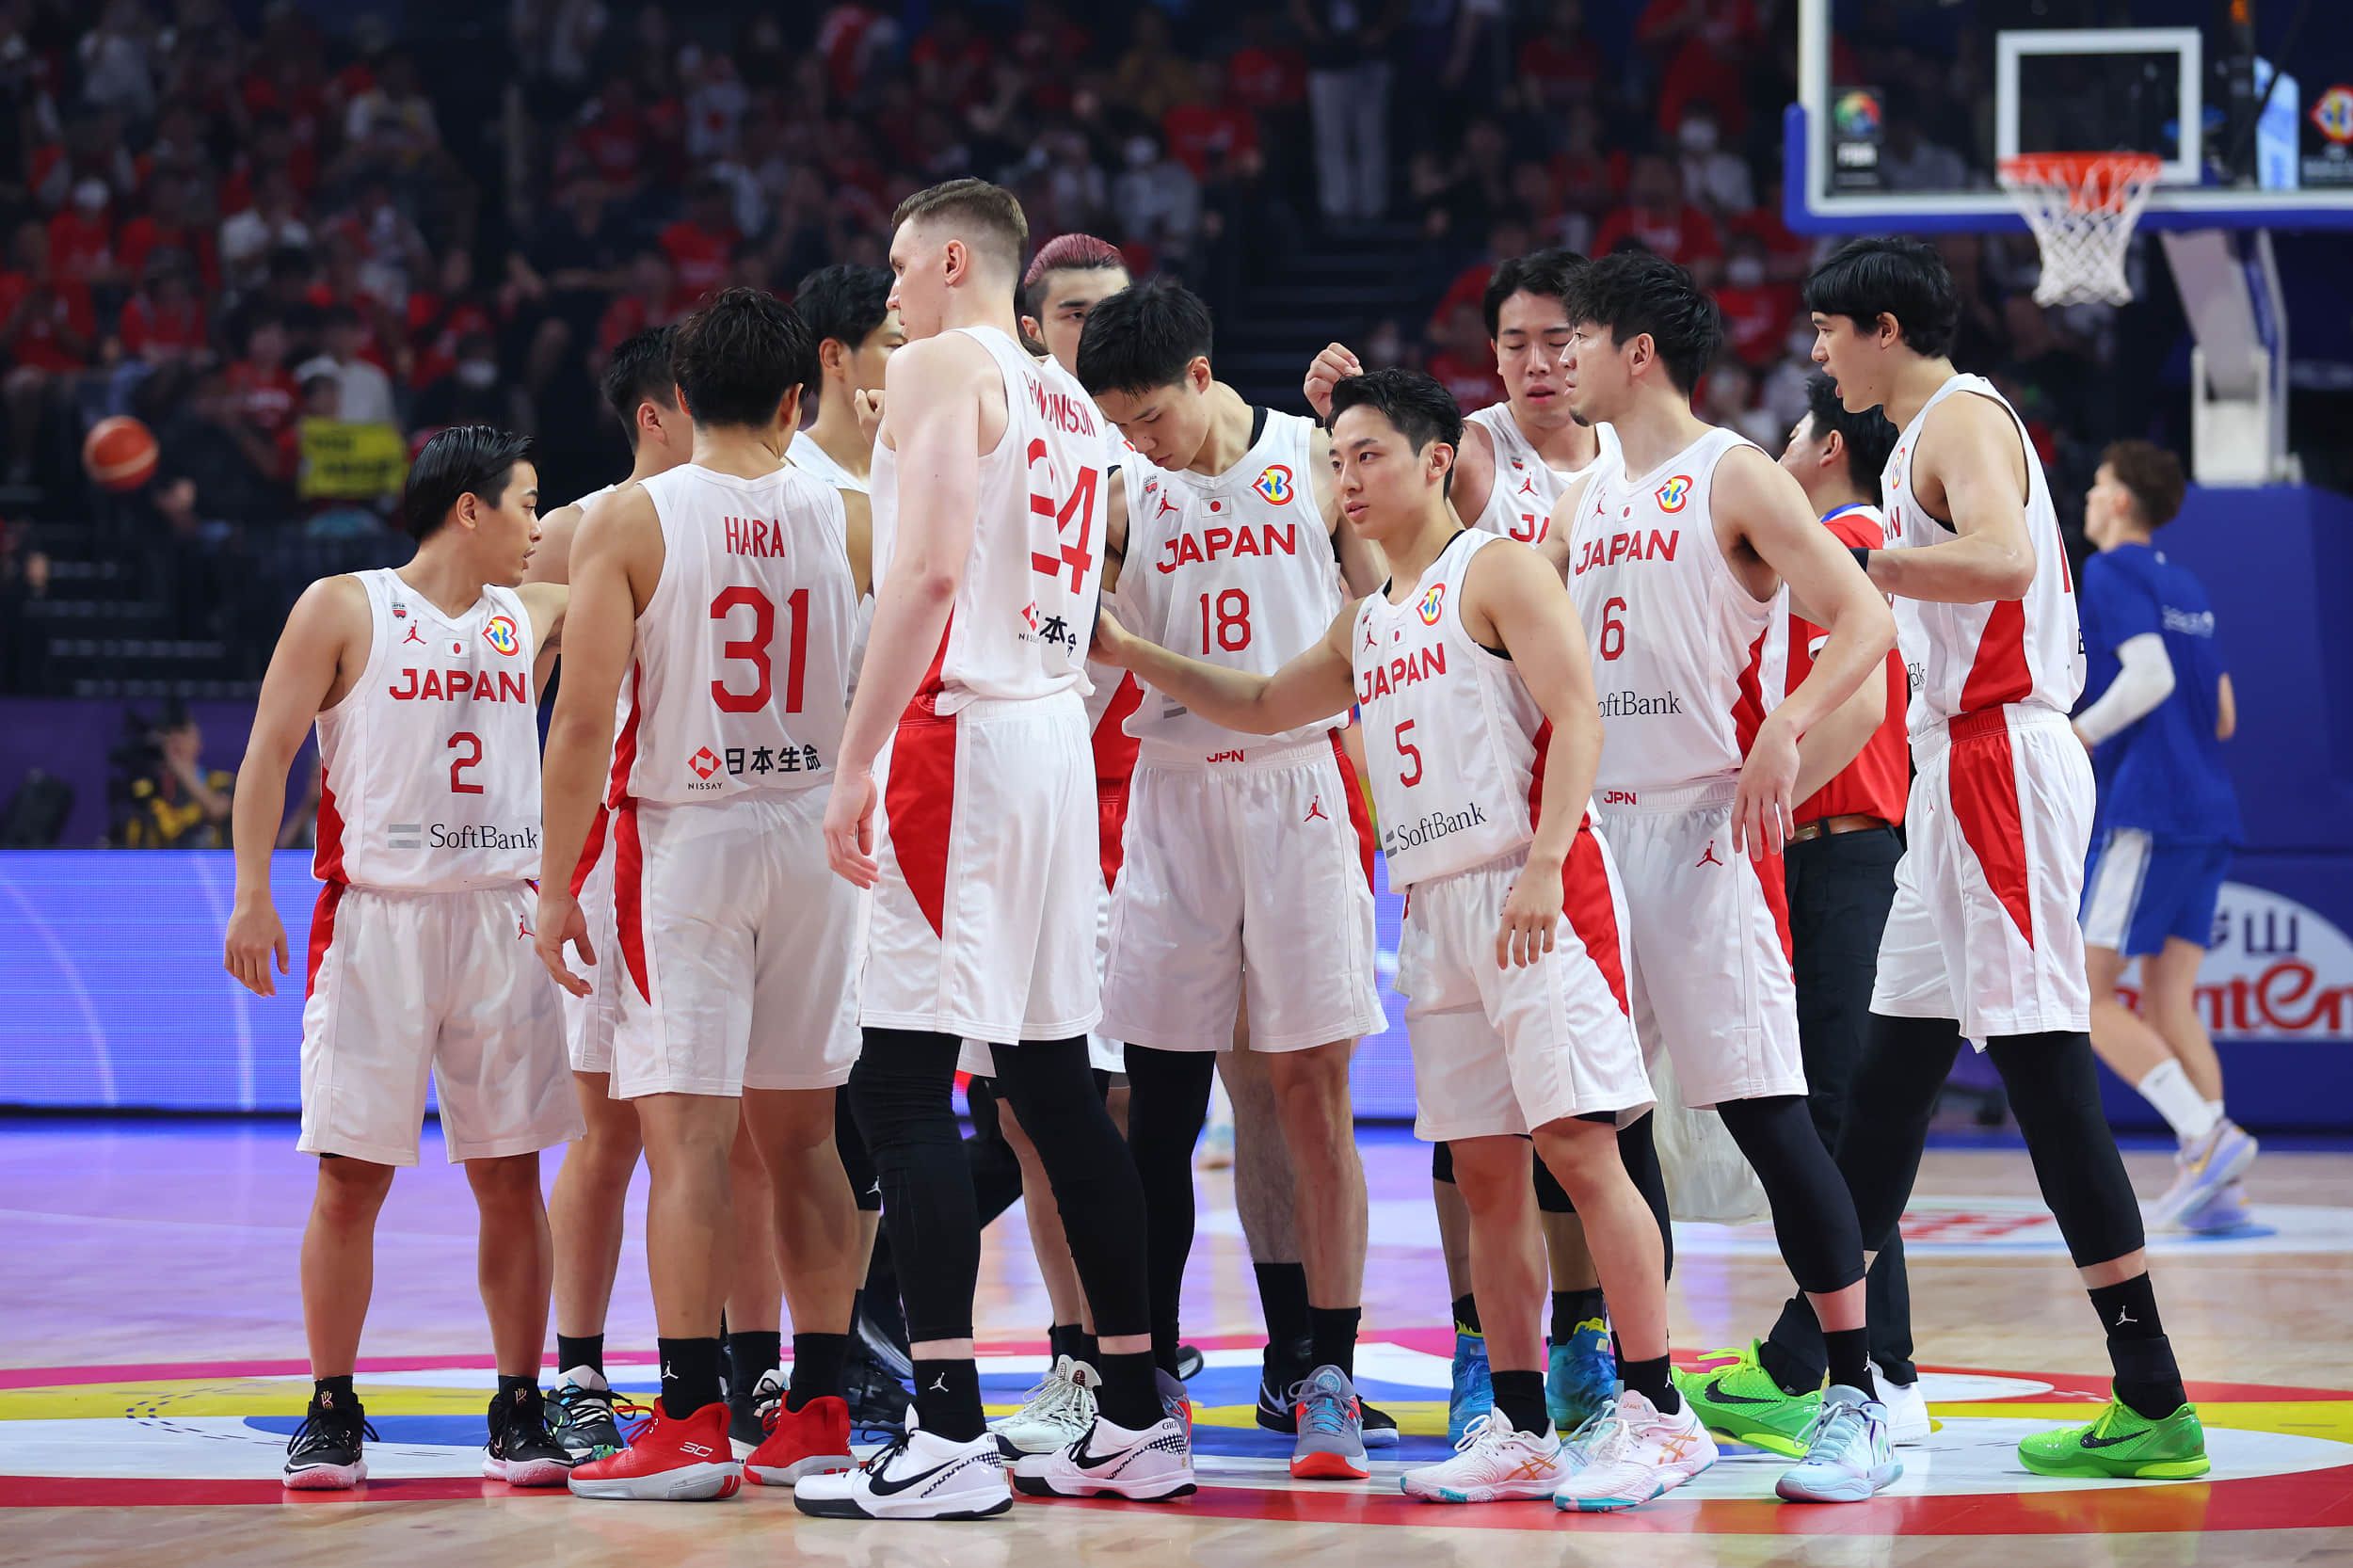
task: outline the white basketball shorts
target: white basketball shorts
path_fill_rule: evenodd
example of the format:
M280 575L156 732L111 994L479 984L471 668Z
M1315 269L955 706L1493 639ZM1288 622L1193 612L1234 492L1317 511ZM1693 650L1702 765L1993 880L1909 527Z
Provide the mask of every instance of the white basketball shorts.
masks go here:
M616 952L613 891L612 823L609 809L600 807L573 879L572 892L582 910L589 940L601 964L574 971L584 973L593 988L589 997L579 998L559 988L568 1052L573 1072L609 1075L613 1069L612 1041L619 997L611 978L620 971L609 957Z

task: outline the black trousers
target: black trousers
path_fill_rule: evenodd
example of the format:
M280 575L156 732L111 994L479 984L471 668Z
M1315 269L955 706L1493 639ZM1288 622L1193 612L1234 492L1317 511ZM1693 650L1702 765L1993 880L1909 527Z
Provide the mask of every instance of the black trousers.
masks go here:
M1835 1149L1866 1037L1879 944L1894 895L1895 870L1904 849L1897 830L1884 828L1826 836L1786 846L1785 863L1799 1028L1811 1118L1827 1146ZM1892 1235L1866 1275L1866 1306L1872 1359L1898 1384L1914 1381L1909 1292L1899 1235ZM1827 1366L1817 1324L1802 1298L1795 1298L1770 1336L1789 1355L1806 1366Z

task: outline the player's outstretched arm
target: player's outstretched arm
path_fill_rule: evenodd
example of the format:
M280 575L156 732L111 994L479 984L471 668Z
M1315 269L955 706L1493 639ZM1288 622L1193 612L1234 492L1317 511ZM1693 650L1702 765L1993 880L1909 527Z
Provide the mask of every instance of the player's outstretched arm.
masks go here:
M296 602L265 674L232 800L232 842L236 872L232 909L225 936L224 968L258 995L274 996L271 961L280 974L288 973L289 945L270 895L269 860L282 823L289 769L318 712L344 693L335 690L346 671L356 680L370 646L371 618L364 589L355 577L341 576L314 582Z
M1247 733L1276 733L1346 712L1355 700L1349 640L1358 607L1353 602L1335 619L1324 637L1269 676L1226 668L1177 654L1126 631L1110 610L1099 611L1092 657L1100 663L1129 670L1141 680L1214 723Z
M535 683L543 681L550 660L560 648L570 599L569 588L560 582L525 583L517 590L530 620L534 640Z
M579 503L572 503L558 508L540 519L540 536L525 567L522 581L524 584L543 583L563 584L568 581L570 551L584 510Z
M1547 564L1534 550L1510 542L1481 548L1473 557L1465 578L1462 612L1465 629L1476 641L1507 650L1516 672L1551 726L1535 834L1527 861L1506 904L1496 939L1498 968L1532 965L1552 949L1565 897L1561 876L1590 800L1604 739L1585 634L1573 604Z
M1950 397L1930 415L1911 462L1914 493L1943 492L1956 536L1939 544L1871 552L1869 578L1878 588L1900 597L1938 602L1971 603L2019 600L2029 590L2037 568L2037 554L2025 524L2027 495L2023 440L2009 412L1988 398L1967 394Z
M589 966L596 962L571 883L590 828L611 753L616 700L633 645L637 602L632 567L649 568L647 584L659 574L660 556L639 563L649 538L658 552L659 522L651 498L633 484L599 505L581 528L572 547L565 671L548 734L542 767L543 820L539 904L535 940L539 955L559 984L578 997L589 994L589 983L566 966L562 948L570 940Z
M1303 393L1318 422L1329 427L1333 391L1339 380L1362 374L1363 367L1354 353L1344 344L1335 342L1327 344L1311 362L1304 381Z
M872 888L881 872L874 856L872 819L877 794L872 768L937 652L968 563L978 506L982 379L996 373L985 350L962 334L950 333L910 344L892 355L886 372L887 434L898 458L898 509L892 556L885 566L865 660L835 765L824 826L829 861L837 872L860 887Z
M1801 766L1800 740L1877 676L1897 634L1894 618L1886 601L1854 563L1850 551L1820 525L1796 479L1754 448L1742 446L1723 456L1712 483L1711 504L1720 527L1735 532L1788 585L1792 608L1826 631L1825 642L1805 680L1761 724L1743 764L1732 822L1735 846L1758 857L1779 852L1792 828ZM1853 751L1839 759L1829 745L1817 745L1817 763L1835 760L1833 774L1852 760ZM1855 742L1855 752L1868 734L1867 728Z

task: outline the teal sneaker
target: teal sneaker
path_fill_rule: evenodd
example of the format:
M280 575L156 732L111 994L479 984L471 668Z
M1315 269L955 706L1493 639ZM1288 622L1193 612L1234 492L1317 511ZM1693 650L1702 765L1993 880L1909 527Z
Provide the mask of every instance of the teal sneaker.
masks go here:
M1568 1341L1550 1346L1545 1389L1547 1410L1558 1431L1573 1432L1618 1394L1621 1387L1606 1322L1597 1318L1577 1322Z
M1483 1335L1463 1331L1458 1327L1452 1362L1448 1424L1448 1441L1459 1448L1473 1424L1488 1415L1494 1408L1492 1376ZM1561 1426L1561 1430L1569 1431L1573 1423Z

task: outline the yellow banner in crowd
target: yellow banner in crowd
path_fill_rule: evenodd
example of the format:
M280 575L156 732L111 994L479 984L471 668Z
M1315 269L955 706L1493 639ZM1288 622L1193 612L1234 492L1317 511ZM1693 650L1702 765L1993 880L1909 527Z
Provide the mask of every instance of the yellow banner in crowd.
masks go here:
M300 461L298 493L303 500L368 500L398 494L404 482L408 455L406 440L398 429L389 424L349 423L317 418L304 418L298 427Z

